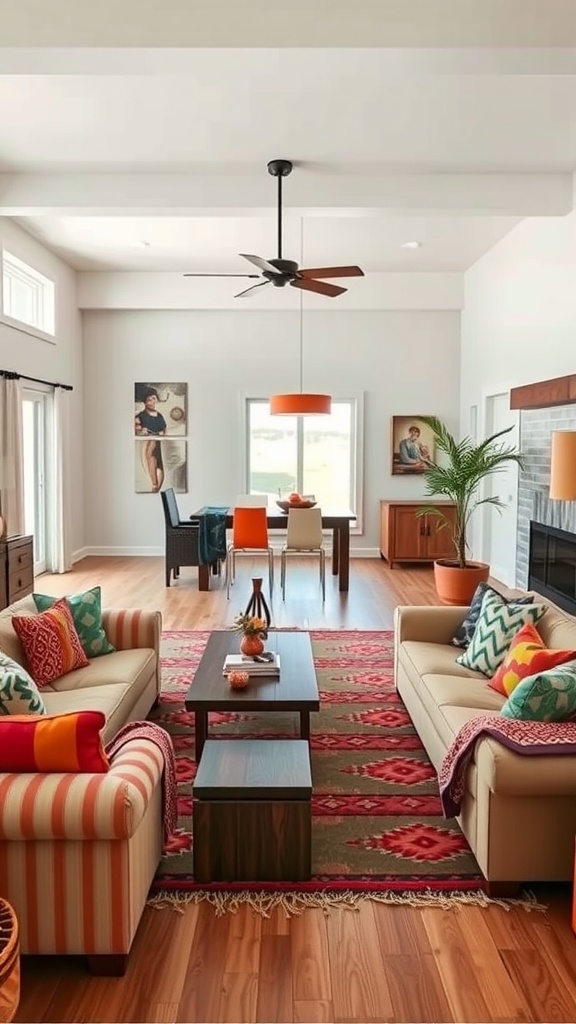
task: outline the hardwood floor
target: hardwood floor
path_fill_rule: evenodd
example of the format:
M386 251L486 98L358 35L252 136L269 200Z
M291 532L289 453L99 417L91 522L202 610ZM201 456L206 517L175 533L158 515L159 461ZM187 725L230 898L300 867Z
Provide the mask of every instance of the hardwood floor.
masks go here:
M177 911L146 909L131 952L127 974L122 978L91 978L83 958L23 957L21 1001L16 1021L59 1022L311 1022L576 1021L576 940L570 928L571 886L537 887L537 897L548 905L546 913L516 909L462 907L455 910L384 906L365 901L358 912L307 910L302 916L287 920L279 910L265 920L244 907L237 914L218 917L206 903ZM161 608L165 629L208 629L225 627L250 598L250 574L260 574L262 563L240 558L236 585L228 603L222 582L215 581L211 593L198 593L195 569L183 570L179 583L165 590L162 558L86 558L65 576L44 576L36 580L36 590L58 596L101 584L105 606ZM276 591L272 605L273 624L321 628L391 629L396 604L437 604L431 570L422 567L392 570L378 560L352 560L349 594L340 594L335 579L328 576L326 602L322 605L316 567L303 560L289 563L285 604Z

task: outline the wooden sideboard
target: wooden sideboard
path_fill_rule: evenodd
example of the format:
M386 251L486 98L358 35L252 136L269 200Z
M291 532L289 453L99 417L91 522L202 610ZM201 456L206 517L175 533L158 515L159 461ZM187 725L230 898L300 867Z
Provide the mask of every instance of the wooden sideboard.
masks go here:
M453 503L449 502L422 499L400 501L380 500L380 551L382 558L387 560L392 569L397 562L430 562L437 559L454 557L454 548L452 540L452 533L449 527L439 529L439 520L433 515L417 517L415 511L425 505L440 508L453 522L455 513Z
M6 538L0 545L0 610L33 592L34 579L33 536L15 536Z

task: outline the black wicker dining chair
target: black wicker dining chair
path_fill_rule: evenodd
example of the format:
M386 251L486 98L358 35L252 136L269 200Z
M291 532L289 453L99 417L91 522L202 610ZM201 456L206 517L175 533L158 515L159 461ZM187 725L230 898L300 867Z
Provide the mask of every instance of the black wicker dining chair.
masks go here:
M199 566L199 559L198 541L199 533L199 519L193 519L181 521L177 503L173 488L168 488L160 492L165 520L165 562L166 586L170 587L172 572L175 578L179 577L180 566Z

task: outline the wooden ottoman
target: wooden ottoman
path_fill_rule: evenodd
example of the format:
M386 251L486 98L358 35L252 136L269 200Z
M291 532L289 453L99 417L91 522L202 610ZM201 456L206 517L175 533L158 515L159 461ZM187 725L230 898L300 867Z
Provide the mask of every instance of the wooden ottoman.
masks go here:
M312 787L309 745L306 740L239 740L209 740L205 742L193 789L193 855L194 877L197 882L230 881L302 881L311 879L311 801Z

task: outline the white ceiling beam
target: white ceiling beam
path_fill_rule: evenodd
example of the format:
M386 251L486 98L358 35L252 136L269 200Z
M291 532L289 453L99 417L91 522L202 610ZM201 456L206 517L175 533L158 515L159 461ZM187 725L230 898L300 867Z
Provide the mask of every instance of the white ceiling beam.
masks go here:
M359 0L293 0L289 3L276 0L205 0L163 0L162 4L132 0L99 0L99 4L89 0L1 0L0 35L4 46L26 47L35 46L145 47L150 46L381 46L386 47L437 46L568 46L576 44L576 6L573 0Z
M370 215L379 212L402 212L451 213L522 216L555 216L567 214L573 207L573 174L404 174L369 176L304 173L303 169L290 181L285 193L285 209L293 214ZM43 214L78 215L140 215L224 216L261 215L276 205L276 185L260 176L210 175L23 173L19 174L0 174L0 216L29 216Z

